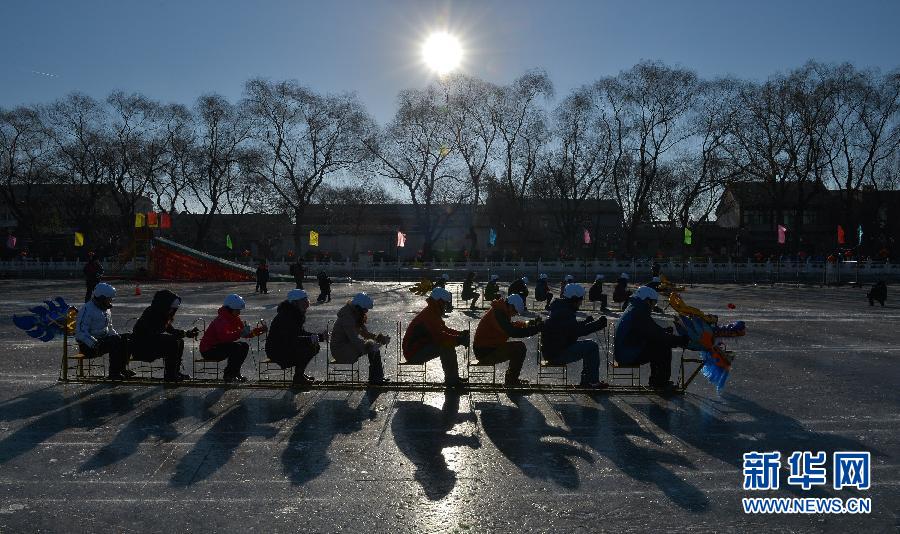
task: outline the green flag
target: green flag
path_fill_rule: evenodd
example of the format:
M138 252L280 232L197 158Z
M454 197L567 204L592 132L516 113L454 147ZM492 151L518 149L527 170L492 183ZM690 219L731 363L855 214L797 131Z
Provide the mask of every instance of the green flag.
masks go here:
M688 228L684 228L684 244L689 245L693 244L692 243L692 231Z
M226 246L229 250L233 250L233 245L232 240L230 236L230 234L226 234Z

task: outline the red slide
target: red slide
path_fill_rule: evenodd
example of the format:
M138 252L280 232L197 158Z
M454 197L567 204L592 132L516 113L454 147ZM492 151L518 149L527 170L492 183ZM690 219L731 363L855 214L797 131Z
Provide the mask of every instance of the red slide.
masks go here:
M255 270L250 267L216 257L199 251L164 238L154 238L151 254L151 269L154 278L162 280L179 281L226 281L230 282L251 281L255 279Z

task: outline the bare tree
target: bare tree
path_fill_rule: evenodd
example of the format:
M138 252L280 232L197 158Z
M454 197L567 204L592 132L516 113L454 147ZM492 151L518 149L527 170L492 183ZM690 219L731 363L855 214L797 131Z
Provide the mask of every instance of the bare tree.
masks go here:
M213 217L229 206L229 195L241 188L243 164L251 155L247 147L251 129L250 122L238 106L231 104L222 96L213 94L200 97L197 101L195 115L198 125L196 148L193 152L191 165L196 169L188 183L192 198L202 210L196 224L195 246L200 247L203 243L211 225Z
M303 242L301 231L304 212L316 191L327 177L349 170L362 159L361 139L371 133L371 121L355 95L322 96L294 81L273 82L256 78L246 83L244 105L253 118L254 140L266 153L258 172L274 189L295 216L295 245L299 252Z
M469 199L469 182L460 178L460 169L454 167L451 151L447 150L445 107L440 104L444 97L438 88L432 86L424 90L404 90L398 97L399 105L393 121L385 130L365 140L364 145L370 155L372 167L379 175L401 186L408 195L413 206L418 225L424 236L423 255L431 259L435 242L444 232L444 222ZM448 211L443 208L448 205L452 206Z
M355 258L358 252L358 239L364 232L364 226L369 219L372 206L393 202L394 200L381 185L373 181L368 181L362 184L338 186L322 185L316 192L315 201L324 207L326 224L330 226L349 230L349 234L353 237L353 245L351 257Z
M33 239L37 237L41 223L41 218L47 219L47 213L41 214L42 192L37 186L45 182L47 178L51 146L39 112L35 107L19 107L11 110L0 110L0 197L16 219L19 231L25 237Z
M640 223L646 221L651 216L651 199L656 187L660 168L671 155L691 134L686 122L696 94L697 76L691 71L654 62L644 61L615 77L599 80L594 86L599 95L598 99L608 116L615 155L611 192L624 211L624 240L628 250L632 250L635 244L635 233Z

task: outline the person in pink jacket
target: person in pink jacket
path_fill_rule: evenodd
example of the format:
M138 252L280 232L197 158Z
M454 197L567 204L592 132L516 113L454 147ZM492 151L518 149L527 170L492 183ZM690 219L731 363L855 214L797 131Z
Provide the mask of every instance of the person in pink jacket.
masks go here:
M246 378L240 374L241 367L249 352L249 344L239 339L255 337L265 331L265 327L253 329L240 318L240 313L245 307L244 300L239 295L233 294L227 296L222 307L218 311L218 315L207 327L201 339L199 348L203 359L218 361L228 360L223 373L223 378L226 383L233 382L247 382Z

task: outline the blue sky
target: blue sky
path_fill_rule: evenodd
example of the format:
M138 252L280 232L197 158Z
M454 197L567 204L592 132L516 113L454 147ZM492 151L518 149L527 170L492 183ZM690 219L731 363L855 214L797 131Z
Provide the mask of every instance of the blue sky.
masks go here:
M0 2L0 107L50 101L75 89L100 98L114 89L140 91L157 100L191 103L202 93L218 92L233 100L239 99L244 81L251 76L298 80L322 92L355 91L380 122L390 119L398 90L426 85L431 76L418 60L419 45L431 29L448 29L461 37L467 53L463 71L502 84L537 66L548 70L559 95L605 75L614 74L643 59L655 59L696 69L702 76L734 75L757 80L814 59L888 69L900 67L900 1L810 1L804 0L686 1L481 1L343 0L323 1L143 0L75 1L7 0Z

